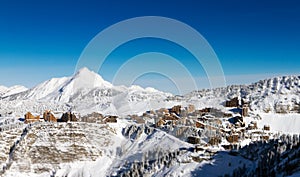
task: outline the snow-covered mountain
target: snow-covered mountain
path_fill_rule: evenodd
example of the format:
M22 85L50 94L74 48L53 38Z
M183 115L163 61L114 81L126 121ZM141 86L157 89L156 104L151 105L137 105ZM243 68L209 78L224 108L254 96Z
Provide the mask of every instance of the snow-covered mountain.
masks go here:
M250 102L250 107L252 111L269 112L281 113L294 112L300 112L300 76L283 76L262 80L257 82L249 85L234 85L222 88L210 89L201 90L192 92L184 96L182 99L200 105L200 107L205 105L214 106L222 106L226 100L236 97L238 97Z
M46 109L50 109L56 111L66 111L70 110L79 112L85 114L96 111L109 114L117 114L121 115L134 114L139 114L145 111L153 109L158 109L162 107L170 107L177 104L187 105L194 104L197 108L212 107L223 108L224 102L229 99L235 97L242 98L250 102L250 107L251 111L284 113L291 112L300 112L300 76L288 76L276 77L264 80L248 85L235 85L221 88L207 89L192 92L183 96L174 96L171 94L162 92L152 88L142 88L138 86L124 87L126 86L114 86L110 83L106 81L98 74L84 67L71 77L55 78L46 81L31 89L27 89L21 86L11 87L13 88L0 87L0 106L2 112L14 112L18 115L21 115L28 111L40 113Z
M53 78L42 83L31 89L25 90L22 92L14 94L2 94L0 104L2 109L1 111L11 112L12 111L19 115L21 115L28 111L40 113L47 109L58 111L69 111L67 110L77 111L83 114L98 111L111 114L120 114L139 113L148 110L154 106L158 108L165 106L162 104L155 104L164 100L168 97L173 95L162 92L152 88L142 88L138 86L124 87L126 86L114 86L110 83L106 81L98 74L85 68L83 68L71 77ZM5 88L0 88L1 90L5 90Z
M0 93L1 95L5 93L7 89L8 88L4 86L0 86Z
M9 87L9 88L4 86L0 86L0 96L3 97L8 97L8 96L16 94L27 91L29 89L25 87L20 85L14 85L16 86Z
M103 80L101 76L91 71L86 68L79 70L73 77L54 78L46 81L29 90L25 93L23 93L21 97L22 99L41 100L65 102L70 102L74 97L79 91L82 94L94 89L104 89L108 90L112 88L112 84L108 82Z
M300 76L277 77L260 81L249 85L238 85L221 88L198 90L182 96L175 96L151 88L116 86L104 80L100 75L87 69L83 68L71 77L54 78L44 82L31 89L22 90L21 86L11 89L4 87L0 87L0 113L3 117L0 117L0 168L0 176L109 176L171 176L256 176L270 176L277 172L279 176L298 175L299 171L300 138L299 134ZM193 122L181 123L175 126L166 126L160 129L147 124L139 124L125 117L119 118L117 123L109 123L105 124L82 122L55 123L51 122L38 122L31 124L24 124L18 118L28 111L41 114L44 110L49 109L56 113L71 110L83 114L94 112L100 112L104 114L117 114L122 115L142 113L147 110L173 106L179 104L183 105L194 104L197 108L212 107L228 111L232 110L223 106L225 101L234 97L238 97L250 102L251 113L249 117L244 117L245 125L250 125L255 120L259 129L254 130L246 128L242 135L249 137L238 142L243 146L240 150L226 151L220 146L207 146L209 136L215 136L220 131L213 132L214 122L209 123L209 128L195 128ZM228 127L230 118L221 118L222 131L231 131L236 135L241 128L232 126ZM198 147L186 142L189 136L202 138ZM255 137L261 133L269 136L270 142L258 141ZM225 133L221 140L221 145L228 145L228 141ZM274 134L268 130L264 131L264 125L269 125ZM280 131L288 133L296 133L296 135L280 135ZM148 123L153 121L155 117L146 117ZM273 113L295 112L292 114L273 114ZM272 112L267 114L261 112ZM198 116L195 120L199 121Z

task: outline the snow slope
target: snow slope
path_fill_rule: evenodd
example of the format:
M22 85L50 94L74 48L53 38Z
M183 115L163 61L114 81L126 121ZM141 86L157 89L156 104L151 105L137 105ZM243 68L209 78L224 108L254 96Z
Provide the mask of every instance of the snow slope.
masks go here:
M130 114L140 114L145 111L165 107L170 107L177 104L195 104L197 108L214 107L227 111L231 109L223 106L225 100L235 97L243 98L250 101L251 115L259 114L262 119L257 121L260 129L265 125L270 125L272 131L280 131L286 133L299 133L300 119L298 106L300 93L299 77L295 76L271 78L247 86L245 85L195 91L183 96L176 96L158 91L152 88L142 88L138 86L127 87L123 86L114 86L108 82L103 80L101 76L84 68L71 77L54 78L42 83L31 89L22 91L22 87L18 87L9 92L7 87L0 87L0 92L3 93L0 100L0 113L14 112L17 117L21 117L26 112L42 113L46 108L58 112L70 110L79 112L81 114L87 114L95 111L107 114L125 115ZM127 163L138 165L135 161L140 161L151 152L159 151L165 160L171 157L165 154L172 153L182 148L188 149L193 146L165 132L136 125L126 129L130 124L126 119L120 119L117 124L104 125L85 123L39 123L30 128L25 137L16 148L13 157L13 162L4 176L67 176L71 177L82 176L108 176L113 175L117 176L125 170L136 166L128 167ZM208 160L197 162L191 159L195 153L189 151L181 151L174 161L170 160L173 164L169 167L162 166L160 160L154 162L153 168L145 169L149 176L219 176L230 173L237 168L245 168L250 169L254 167L254 163L239 156L233 156L225 152L219 152ZM4 165L9 157L7 154L14 143L20 140L20 134L24 133L24 128L20 123L10 128L10 130L1 132L2 142L1 148L5 153L0 154L2 158L1 164ZM245 117L246 124L252 121L254 117ZM0 124L8 119L0 118ZM129 130L125 135L123 129Z
M2 108L1 112L9 112L13 111L17 115L22 115L28 111L39 113L41 113L46 109L61 111L68 111L70 110L80 112L81 114L85 114L96 111L111 114L121 114L126 115L133 112L137 113L141 113L152 108L154 106L158 108L164 106L163 100L172 95L171 94L158 91L152 88L147 88L145 89L138 86L124 87L126 86L114 86L110 83L106 81L98 74L85 68L83 68L71 77L55 78L46 81L29 90L23 91L20 93L12 95L12 90L8 94L4 94L1 96L0 107ZM7 91L4 86L1 90Z
M162 131L156 130L152 128L145 131L145 127L141 129L135 124L131 125L127 120L123 119L119 119L117 124L98 124L78 122L62 123L35 123L26 127L18 126L10 130L10 134L6 132L0 132L2 139L6 141L5 137L10 140L10 146L18 140L12 154L8 156L9 148L4 147L6 143L1 142L2 146L6 149L5 153L2 157L10 158L11 165L6 165L4 160L0 169L5 169L3 175L8 177L13 176L53 176L62 177L66 176L70 177L87 176L93 177L104 176L109 176L114 172L118 171L124 164L124 162L131 162L142 159L143 154L160 149L163 151L170 151L185 147L186 149L193 146L176 138ZM124 127L132 125L137 128L131 133L137 133L141 130L139 134L133 139L127 138L122 134ZM21 134L22 128L26 128L25 135L21 140L18 135L10 139L13 135ZM4 166L8 168L2 168Z
M250 101L250 105L251 110L255 111L277 113L300 112L300 76L283 76L281 77L276 77L259 81L255 83L248 85L233 85L223 88L207 89L196 91L190 93L185 95L182 99L186 101L194 103L200 107L208 106L223 107L225 101L232 98L237 97Z
M300 114L293 113L289 114L279 114L265 113L261 113L260 115L262 119L260 120L256 120L257 122L258 128L263 128L264 125L268 125L271 127L271 131L281 132L283 133L300 134ZM247 117L244 119L247 124L249 124L252 120L253 122L253 118L249 117Z
M251 111L267 113L300 113L300 76L288 76L276 77L264 80L248 85L234 85L222 88L206 89L195 91L182 96L176 96L156 90L152 88L142 88L138 86L124 87L126 86L114 86L110 83L106 81L98 74L85 68L83 68L70 77L54 78L44 82L31 89L27 90L21 87L17 87L9 91L4 87L0 87L0 107L2 112L13 112L17 115L22 115L28 111L40 113L46 109L50 109L60 111L76 111L82 114L86 114L97 111L106 114L128 115L129 114L141 114L147 110L156 109L163 107L169 107L180 104L186 106L193 103L197 108L214 107L224 110L224 102L229 99L236 97L242 98L249 101Z
M3 97L8 97L8 96L16 94L27 91L29 89L25 87L20 85L15 85L17 86L13 86L8 88L4 86L0 86L0 96Z
M6 93L4 92L6 92L8 88L4 86L0 86L0 94L2 97L2 95Z

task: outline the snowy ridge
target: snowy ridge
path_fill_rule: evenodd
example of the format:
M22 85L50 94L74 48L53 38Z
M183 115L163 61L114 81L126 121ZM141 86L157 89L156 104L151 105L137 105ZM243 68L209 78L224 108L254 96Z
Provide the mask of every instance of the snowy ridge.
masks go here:
M72 96L78 92L84 90L90 90L96 88L110 88L113 86L108 82L103 80L101 76L93 72L88 70L86 67L80 70L72 77L53 78L42 83L31 89L23 95L23 99L40 100L67 102L69 102Z
M109 114L123 114L125 115L133 112L137 113L141 113L152 108L154 106L149 103L154 102L156 103L164 100L172 94L162 92L152 88L147 88L145 89L139 86L133 86L129 87L121 86L114 86L110 83L106 81L98 74L85 68L84 67L71 77L53 78L42 83L31 89L27 90L24 89L15 94L11 94L11 90L8 95L6 92L7 88L3 87L0 88L0 99L1 97L0 106L3 114L13 111L17 115L22 115L28 111L39 113L42 113L45 109L49 109L57 111L74 111L81 112L81 114L86 114L97 111ZM163 107L165 103L162 103L154 107Z
M194 102L198 102L202 100L207 103L205 100L209 100L208 103L211 106L218 105L223 105L225 101L234 97L242 98L250 102L250 106L251 110L255 111L264 112L282 113L295 112L299 112L300 98L300 76L283 76L281 77L276 77L268 79L262 80L258 82L248 85L234 85L223 88L209 89L191 92L183 97L183 100ZM203 106L200 102L200 107Z
M3 95L7 92L8 88L4 86L0 86L0 94L2 98L2 94Z
M20 110L24 111L41 112L48 108L53 110L66 111L71 110L80 112L84 115L95 111L110 114L124 115L131 114L140 114L147 110L156 109L163 107L170 107L179 104L185 105L194 104L197 108L214 107L222 109L225 101L234 97L238 97L250 101L250 108L252 111L276 113L300 112L300 76L288 76L276 77L264 80L248 85L234 85L222 88L206 89L192 92L183 96L177 96L159 91L153 88L143 88L135 85L130 87L120 86L114 86L110 83L106 81L98 74L83 67L73 77L54 78L44 82L29 90L20 86L13 88L0 87L0 105L3 109L0 111L12 111L20 115L24 114Z
M225 101L234 97L242 98L250 102L250 109L253 111L269 113L287 113L289 112L300 113L300 76L288 76L276 77L264 80L248 85L233 85L222 88L206 89L192 92L183 96L177 96L159 91L153 88L144 88L134 85L130 87L120 86L114 86L110 83L106 81L98 74L84 67L71 77L54 78L44 82L29 90L20 86L12 88L0 87L0 105L3 113L13 111L16 115L21 115L28 111L40 113L46 109L50 109L58 111L67 111L71 110L86 114L97 111L106 114L128 115L129 114L140 114L148 110L164 107L170 107L179 104L185 105L194 104L197 108L214 107L222 109Z
M255 176L272 176L273 172L285 176L299 173L299 123L299 84L300 76L279 77L263 80L250 85L230 86L223 88L210 89L195 91L183 96L175 96L151 88L114 86L95 73L84 68L71 77L54 78L44 82L31 89L18 92L17 86L14 93L1 97L0 102L0 136L1 148L0 158L1 166L0 175L9 176L67 176L71 177L84 176L215 176ZM228 130L235 134L241 127L225 127L231 118L222 118L221 124L217 125L217 121L209 123L214 126L209 126L205 123L204 128L195 128L194 122L181 123L184 118L174 125L161 127L154 127L155 117L151 112L145 116L145 123L139 124L133 119L129 119L127 114L140 114L151 109L168 108L178 104L182 105L193 104L198 108L212 107L219 108L225 112L233 109L223 106L225 101L234 97L238 97L250 102L250 115L245 117L246 128L239 138L249 136L240 142L242 146L241 150L225 151L225 147L207 144L210 136L214 136ZM93 112L100 112L104 114L116 114L121 115L116 123L101 124L97 123L79 122L56 123L50 122L36 122L32 124L23 124L19 118L28 111L41 114L46 108L58 113L70 110L84 115ZM201 140L197 146L187 143L190 136L199 136ZM248 130L249 126L254 119L258 124L258 128L254 130ZM222 135L222 145L229 145L227 138L232 134ZM270 141L258 141L257 137L261 135L268 135ZM2 95L9 93L7 87L0 87ZM292 136L281 134L277 131L297 134ZM185 120L192 119L199 122L199 118L196 114L194 118L189 117ZM274 134L268 130L263 130L268 123ZM223 127L223 130L212 131L213 127ZM288 114L273 114L275 113L290 113Z
M29 89L25 87L20 85L14 85L16 86L9 87L9 88L4 86L0 86L0 97L8 97L8 96L16 94L27 91Z

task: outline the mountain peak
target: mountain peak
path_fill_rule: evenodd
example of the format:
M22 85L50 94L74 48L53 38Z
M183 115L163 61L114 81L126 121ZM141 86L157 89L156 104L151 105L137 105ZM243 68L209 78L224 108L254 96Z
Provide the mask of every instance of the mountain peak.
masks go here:
M90 73L94 71L92 71L86 67L84 67L82 68L77 71L78 75L80 73Z
M0 86L0 92L4 92L7 91L8 87L2 86Z
M110 87L112 86L111 83L110 83L106 81L97 73L88 69L87 67L83 67L74 75L72 79L75 84L76 82L76 86L82 88L86 88L103 87Z
M75 76L82 76L80 77L88 76L92 76L99 75L93 71L88 69L87 67L84 67L80 69L75 73Z

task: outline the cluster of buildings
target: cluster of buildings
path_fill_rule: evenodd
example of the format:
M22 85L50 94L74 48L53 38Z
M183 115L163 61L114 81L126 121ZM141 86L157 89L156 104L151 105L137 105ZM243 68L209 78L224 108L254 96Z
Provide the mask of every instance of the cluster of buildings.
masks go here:
M24 116L24 123L28 124L30 123L42 121L49 122L80 122L99 123L104 123L102 124L109 123L117 123L117 116L108 115L106 116L101 115L103 114L97 113L95 112L82 117L79 116L81 115L77 115L74 113L70 112L66 112L60 115L60 114L55 113L51 112L53 111L47 110L43 113L43 115L41 118L39 114L32 114L31 112L27 112ZM61 118L56 118L59 117Z
M61 117L58 119L54 114L54 113L49 110L47 110L43 113L43 117L40 117L40 115L36 114L35 115L30 112L28 112L24 115L25 121L24 119L24 123L28 124L29 123L37 122L41 121L52 122L61 122L78 121L78 120L75 114L70 112L63 113Z
M224 105L228 109L221 110L213 108L196 109L194 105L189 105L185 107L178 105L168 109L167 108L163 108L156 110L152 110L145 112L142 116L134 115L129 115L129 119L139 124L146 124L159 129L166 130L169 132L172 130L174 135L183 139L192 144L199 144L203 143L203 136L206 136L206 145L219 145L221 142L224 149L231 149L239 145L243 141L247 139L251 141L260 140L269 140L271 134L270 131L270 126L266 125L261 129L258 128L256 121L253 121L246 125L243 118L249 116L249 103L244 100L239 100L236 96L235 98L225 101ZM29 112L25 114L25 123L30 123L38 121L55 122L64 122L75 121L104 124L109 123L117 123L118 117L110 115L105 116L100 113L95 112L81 117L70 112L63 113L60 117L48 110L46 110L41 118L40 115L35 115Z
M129 117L137 123L144 123L169 132L175 129L176 131L175 136L182 138L189 129L193 129L193 133L183 138L188 142L194 144L202 144L203 134L209 134L207 145L219 145L221 142L225 149L232 149L238 146L243 141L248 139L249 141L264 140L269 140L270 134L270 126L266 125L262 128L258 128L256 120L246 124L243 118L249 116L249 103L244 100L239 100L237 97L226 101L224 106L228 108L224 111L213 108L195 109L195 105L189 105L185 107L178 105L168 109L164 108L157 110L146 111L141 117L136 115Z

